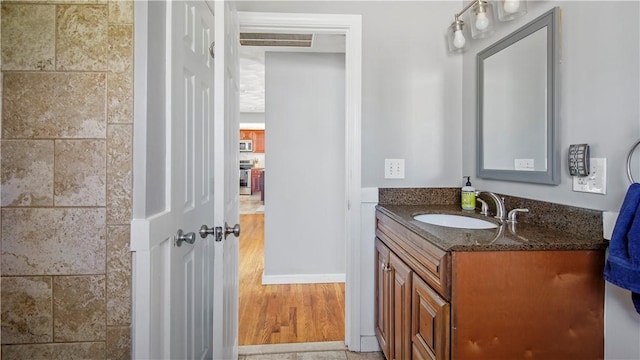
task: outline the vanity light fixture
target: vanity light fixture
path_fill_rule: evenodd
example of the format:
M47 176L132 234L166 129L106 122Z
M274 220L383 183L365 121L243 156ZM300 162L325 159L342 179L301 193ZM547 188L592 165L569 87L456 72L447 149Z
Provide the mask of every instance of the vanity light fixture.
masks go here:
M466 49L468 44L467 37L468 36L465 24L460 18L467 10L471 9L469 16L469 21L471 25L471 37L475 39L487 37L494 33L494 20L492 4L488 1L484 0L474 0L468 4L458 13L454 14L454 21L450 26L447 33L448 44L450 52L458 53L462 52ZM498 9L498 18L502 21L507 21L515 19L522 16L527 13L526 4L526 0L499 0L495 2Z

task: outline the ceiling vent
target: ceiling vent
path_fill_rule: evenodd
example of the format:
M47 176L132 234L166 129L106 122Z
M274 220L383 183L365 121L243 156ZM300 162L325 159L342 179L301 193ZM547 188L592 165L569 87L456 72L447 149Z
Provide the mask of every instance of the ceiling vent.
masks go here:
M311 47L313 38L313 34L295 34L273 33L240 33L240 44L243 46L268 46L291 47Z

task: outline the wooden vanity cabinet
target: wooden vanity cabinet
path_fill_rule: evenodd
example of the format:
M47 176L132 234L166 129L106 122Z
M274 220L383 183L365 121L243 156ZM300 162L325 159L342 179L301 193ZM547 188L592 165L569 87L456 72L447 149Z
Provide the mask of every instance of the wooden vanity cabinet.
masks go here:
M412 353L413 359L423 360L430 359L448 359L450 351L450 304L440 296L418 276L414 274L413 283L411 319L412 325L412 339L413 349Z
M375 244L376 263L375 282L375 331L378 342L386 358L389 359L391 338L391 317L390 313L391 309L390 282L391 277L389 263L390 250L377 238Z
M381 241L376 240L376 255L378 262L377 278L382 286L378 287L376 299L377 304L376 331L385 355L388 359L404 360L410 357L411 349L411 308L413 271L399 258L388 249Z
M388 360L427 359L445 359L449 357L450 310L449 304L432 286L448 292L448 282L444 275L448 268L448 258L446 252L433 248L422 239L418 239L403 231L400 225L387 218L378 217L376 233L376 257L377 261L376 280L376 314L375 319L376 335L383 352ZM398 243L403 238L415 240L414 247L410 246L403 248Z
M378 211L376 215L376 314L375 318L376 336L387 359L417 360L430 359L508 359L523 358L560 359L600 359L604 357L604 282L602 274L604 266L604 250L537 250L444 252L391 218Z

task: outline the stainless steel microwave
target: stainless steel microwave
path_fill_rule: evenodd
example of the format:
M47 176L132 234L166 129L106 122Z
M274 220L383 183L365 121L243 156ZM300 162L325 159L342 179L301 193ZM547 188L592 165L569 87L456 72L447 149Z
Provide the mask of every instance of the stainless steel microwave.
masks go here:
M239 147L239 151L242 152L252 152L253 150L253 144L252 140L240 140Z

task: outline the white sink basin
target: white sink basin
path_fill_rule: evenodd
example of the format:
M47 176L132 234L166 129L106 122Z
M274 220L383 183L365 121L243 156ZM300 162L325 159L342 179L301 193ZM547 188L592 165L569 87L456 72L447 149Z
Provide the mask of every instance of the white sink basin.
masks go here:
M426 223L436 225L455 228L472 229L487 229L498 228L495 223L471 217L447 214L422 214L414 216L415 220Z

